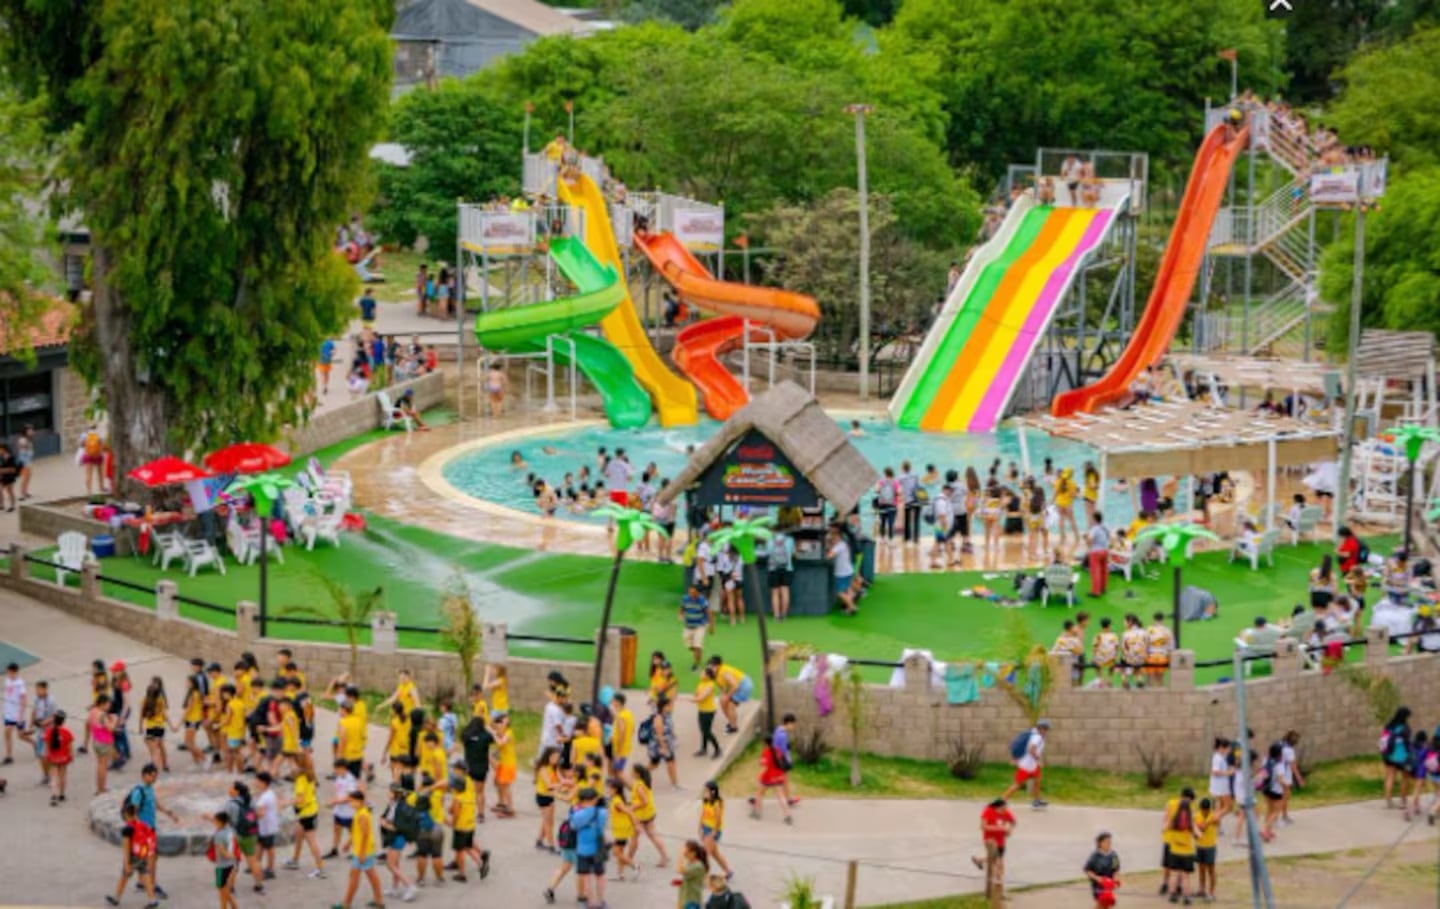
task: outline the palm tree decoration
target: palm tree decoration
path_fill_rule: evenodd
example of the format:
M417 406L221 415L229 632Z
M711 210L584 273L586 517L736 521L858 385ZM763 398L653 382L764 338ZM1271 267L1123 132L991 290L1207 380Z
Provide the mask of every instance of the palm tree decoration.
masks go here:
M1182 563L1189 558L1191 544L1196 540L1220 541L1219 536L1203 526L1188 521L1153 525L1142 530L1136 536L1136 541L1152 537L1159 538L1159 545L1165 550L1173 568L1173 596L1172 625L1176 649L1180 647L1181 633L1181 616L1180 601L1182 588Z
M324 620L339 624L344 632L350 653L350 674L352 679L357 678L358 664L358 651L363 629L370 627L376 613L382 608L384 599L383 588L378 586L371 591L356 594L348 587L324 574L317 572L315 576L324 587L330 599L329 608L323 609L312 606L295 605L283 608L281 614Z
M223 491L228 496L248 495L252 500L260 526L259 571L259 617L261 638L268 635L268 574L267 539L270 535L268 520L272 515L276 501L280 499L284 489L294 487L294 483L279 473L268 472L240 476Z
M614 523L616 530L616 549L602 615L602 626L597 644L592 683L591 706L598 706L602 666L615 594L621 565L626 553L634 543L642 539L650 532L668 536L663 527L646 511L615 505L607 505L593 510L592 515L606 518Z
M1408 424L1403 424L1392 428L1384 435L1392 442L1402 446L1408 463L1407 499L1405 526L1404 547L1407 554L1411 552L1412 536L1412 515L1415 491L1417 463L1426 442L1440 443L1440 432L1433 428Z
M775 519L767 514L753 519L737 519L709 536L712 546L720 548L730 546L735 549L745 567L744 572L745 593L755 593L754 599L760 605L756 612L760 633L762 652L761 667L767 667L769 658L768 631L766 621L766 604L762 602L758 587L758 578L755 567L757 542L767 542L774 537L770 528L775 524ZM764 675L768 729L776 729L771 673L767 670Z

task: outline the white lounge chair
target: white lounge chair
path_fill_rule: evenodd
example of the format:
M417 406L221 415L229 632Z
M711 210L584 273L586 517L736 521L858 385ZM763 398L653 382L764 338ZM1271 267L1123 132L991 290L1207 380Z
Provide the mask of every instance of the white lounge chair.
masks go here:
M1248 543L1243 539L1237 539L1230 552L1229 561L1234 562L1237 558L1246 560L1251 564L1252 570L1258 570L1260 560L1264 558L1270 567L1274 567L1273 554L1279 538L1279 530L1271 529L1263 532L1253 545Z
M1079 581L1079 573L1074 571L1070 566L1062 564L1050 564L1045 567L1042 575L1044 583L1044 591L1042 601L1042 607L1048 606L1048 602L1051 596L1064 596L1068 608L1073 608L1075 604L1075 594Z
M56 584L63 585L67 574L80 572L84 565L95 559L89 548L89 541L85 534L75 531L65 531L57 537L57 551L55 557L56 564Z
M1132 581L1137 569L1143 579L1148 576L1148 563L1156 549L1158 538L1154 536L1142 537L1127 553L1116 553L1112 551L1109 556L1109 572L1123 574L1127 583Z
M303 531L303 536L307 550L313 551L316 540L324 540L338 547L340 546L340 536L344 517L343 513L331 513L318 516L313 522L306 525Z
M157 532L154 537L154 555L152 559L152 564L158 563L163 571L167 571L172 561L180 561L183 565L187 556L185 545L185 538L180 532Z
M407 434L413 432L413 420L397 409L386 391L376 391L376 397L382 412L382 429L387 430L403 426Z
M1287 526L1292 539L1292 545L1297 545L1308 535L1312 539L1316 537L1319 523L1323 516L1323 508L1311 505L1302 507L1294 527Z
M214 566L222 575L226 574L223 558L213 544L205 540L185 540L186 554L186 568L190 577L195 577L199 568L207 566Z

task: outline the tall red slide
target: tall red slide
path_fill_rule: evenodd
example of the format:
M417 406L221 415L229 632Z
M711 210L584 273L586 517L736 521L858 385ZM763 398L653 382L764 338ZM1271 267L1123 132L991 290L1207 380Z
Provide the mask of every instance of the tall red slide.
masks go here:
M1132 382L1146 368L1157 364L1170 345L1182 319L1202 262L1215 216L1220 206L1233 164L1248 142L1248 126L1236 131L1223 124L1212 129L1200 147L1146 310L1119 359L1095 384L1061 393L1052 403L1052 414L1058 417L1091 412L1124 399Z
M804 294L717 280L672 233L667 232L655 234L636 233L634 241L665 279L675 288L684 304L718 314L680 330L671 359L700 389L707 412L717 420L725 420L750 400L748 390L723 364L719 358L742 344L748 321L751 341L796 340L811 334L821 314L815 300Z

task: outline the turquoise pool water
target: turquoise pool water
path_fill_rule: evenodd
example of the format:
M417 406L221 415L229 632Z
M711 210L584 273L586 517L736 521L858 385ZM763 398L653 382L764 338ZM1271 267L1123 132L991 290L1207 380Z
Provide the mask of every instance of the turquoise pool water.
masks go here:
M684 465L686 446L700 444L714 433L719 424L706 419L696 426L667 429L656 427L626 430L602 426L537 434L519 443L499 443L460 454L442 467L443 477L456 488L472 496L529 513L538 513L526 477L533 472L559 489L567 472L578 475L582 466L590 468L592 486L598 475L597 452L602 445L612 454L619 448L626 449L636 481L649 462L657 465L663 478L671 477ZM899 470L901 460L909 459L918 475L931 463L942 472L973 466L983 479L993 460L1002 460L1002 478L1011 461L1021 464L1020 429L1004 428L989 434L933 434L896 429L885 420L860 421L864 434L851 440L879 471L888 465ZM1033 473L1041 473L1045 457L1053 458L1056 468L1073 467L1078 478L1084 461L1095 459L1095 452L1087 446L1030 429L1023 430ZM1134 516L1130 493L1111 490L1107 494L1104 510L1112 527L1118 518L1127 522ZM527 465L523 468L512 467L511 456L518 450ZM586 520L562 508L557 518ZM836 420L848 430L850 420Z

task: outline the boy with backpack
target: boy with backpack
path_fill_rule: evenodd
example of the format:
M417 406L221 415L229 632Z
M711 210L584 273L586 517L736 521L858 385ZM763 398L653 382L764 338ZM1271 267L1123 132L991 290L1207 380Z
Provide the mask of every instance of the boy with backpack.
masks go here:
M212 835L206 854L214 866L215 884L219 898L219 909L239 909L234 894L234 883L239 853L237 838L230 822L228 813L222 810L213 816L215 831Z
M1006 801L1016 792L1029 786L1032 799L1032 810L1043 810L1049 803L1040 798L1042 764L1045 739L1052 725L1047 719L1041 718L1032 729L1017 734L1010 744L1011 759L1016 768L1014 780L1000 798Z
M106 903L111 906L119 906L126 886L132 874L138 875L139 882L147 894L148 900L145 909L155 909L159 906L151 866L151 858L157 847L157 838L154 828L139 819L136 806L128 801L122 806L121 815L124 825L122 835L122 870L114 895L106 895Z

